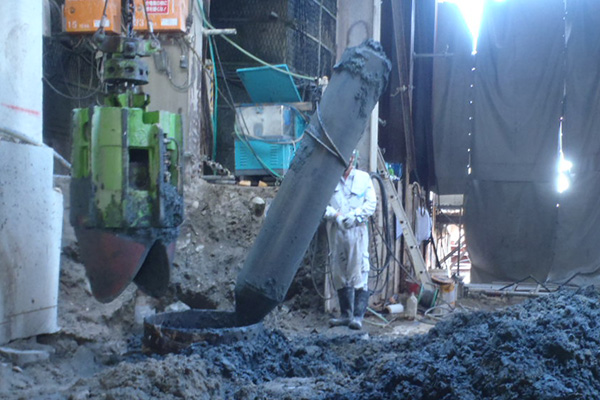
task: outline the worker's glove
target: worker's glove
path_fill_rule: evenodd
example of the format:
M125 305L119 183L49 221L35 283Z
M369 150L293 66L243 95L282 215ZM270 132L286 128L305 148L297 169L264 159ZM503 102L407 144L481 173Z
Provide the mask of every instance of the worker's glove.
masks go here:
M345 229L349 229L354 227L357 225L357 221L356 216L352 215L348 215L343 218L343 225Z
M336 217L337 211L336 209L331 206L328 205L325 211L325 213L324 217L327 219L333 219Z
M344 217L343 215L339 215L335 217L336 225L337 223L338 228L343 229L345 228L344 223Z

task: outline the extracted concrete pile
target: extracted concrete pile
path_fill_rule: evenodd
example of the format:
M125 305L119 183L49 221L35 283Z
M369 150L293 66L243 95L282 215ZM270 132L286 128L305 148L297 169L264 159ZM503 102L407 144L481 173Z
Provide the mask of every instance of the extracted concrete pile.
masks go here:
M85 388L93 399L115 398L166 399L372 399L391 398L414 399L595 399L600 391L600 369L598 362L600 339L596 321L600 320L600 294L593 288L578 293L567 291L544 298L535 299L499 312L478 312L457 314L448 320L440 323L426 335L403 339L373 338L361 334L334 337L317 334L310 336L287 338L277 331L268 331L256 341L219 346L195 345L181 354L147 358L142 356L125 361L91 378L80 381L69 390L76 393Z

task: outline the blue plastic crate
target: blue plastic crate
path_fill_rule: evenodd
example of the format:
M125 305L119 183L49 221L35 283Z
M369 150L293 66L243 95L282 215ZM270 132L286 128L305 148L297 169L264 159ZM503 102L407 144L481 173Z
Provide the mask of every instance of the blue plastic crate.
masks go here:
M251 139L247 140L235 139L235 170L236 175L243 176L270 175L269 169L283 176L288 170L298 145L273 143Z

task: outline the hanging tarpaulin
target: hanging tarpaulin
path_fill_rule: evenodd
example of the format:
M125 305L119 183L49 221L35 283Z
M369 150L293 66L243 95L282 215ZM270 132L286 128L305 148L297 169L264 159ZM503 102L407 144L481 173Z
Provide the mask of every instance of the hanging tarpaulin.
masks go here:
M467 167L469 162L468 151L470 144L472 124L468 117L473 114L473 77L474 55L472 55L472 40L459 9L453 4L441 2L438 6L438 20L435 53L441 55L434 58L433 91L433 151L435 163L436 184L434 190L438 195L449 194L463 194L466 188L467 176Z
M597 203L600 196L600 24L600 2L592 0L567 1L566 22L567 26L566 71L566 95L565 114L563 126L563 150L566 158L574 164L570 188L562 194L559 199L555 258L548 279L552 281L564 282L570 279L572 283L587 284L600 282L600 208Z
M600 2L587 0L565 3L561 0L533 0L526 2L487 2L474 64L469 72L466 40L457 33L452 37L438 35L438 54L443 46L451 56L436 60L436 94L434 100L435 153L439 193L466 192L465 217L467 243L473 266L473 281L519 280L531 275L537 279L563 282L577 275L583 280L593 278L600 269L600 214L595 203L600 194L600 108L600 11ZM560 195L556 190L557 164L559 152L559 124L563 116L563 149L565 156L574 166L571 188ZM444 27L444 19L457 17L440 7L439 33L448 32ZM463 166L466 162L471 168L471 175L465 176ZM465 132L473 134L466 139Z

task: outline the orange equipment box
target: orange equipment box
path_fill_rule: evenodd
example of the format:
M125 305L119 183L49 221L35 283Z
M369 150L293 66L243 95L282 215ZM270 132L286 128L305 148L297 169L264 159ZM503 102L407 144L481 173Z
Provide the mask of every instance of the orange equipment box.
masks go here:
M94 33L99 29L105 5L105 0L69 0L65 0L64 8L65 26L65 31L69 33ZM106 0L108 3L106 6L105 32L119 34L121 31L121 0Z
M152 23L154 32L186 32L186 21L188 14L188 6L189 0L145 0L148 17ZM145 16L143 0L135 0L135 15L134 30L141 31L148 31L147 21Z

